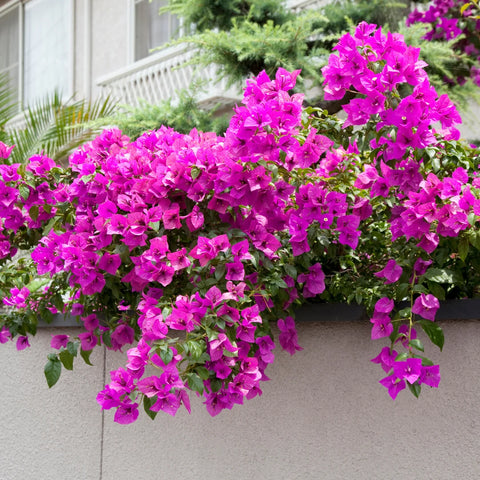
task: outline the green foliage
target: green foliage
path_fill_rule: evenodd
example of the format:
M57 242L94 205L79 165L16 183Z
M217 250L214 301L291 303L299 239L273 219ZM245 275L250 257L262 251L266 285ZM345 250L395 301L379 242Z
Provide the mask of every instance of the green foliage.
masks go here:
M319 85L322 79L320 69L324 64L328 55L328 51L322 47L319 37L327 20L320 12L312 10L297 16L282 24L276 24L272 19L263 24L259 24L248 19L238 20L232 19L232 28L228 31L220 31L208 30L185 38L180 40L191 44L199 49L199 55L195 57L194 61L205 65L218 64L220 77L226 77L230 85L242 81L249 76L257 74L264 69L272 77L280 66L289 70L302 69L302 78L309 78L310 82Z
M63 102L61 95L57 92L54 93L30 107L24 112L25 118L25 128L10 133L10 144L16 145L11 157L13 162L22 163L33 155L41 152L59 162L65 161L71 151L94 136L96 132L90 129L85 129L84 123L112 114L114 106L109 98L92 102L84 100Z
M468 67L467 56L456 53L453 48L454 42L428 42L420 38L426 33L423 25L405 28L405 17L410 11L411 2L407 0L337 0L317 9L309 9L295 14L285 8L282 2L270 0L202 0L170 0L169 5L160 11L170 11L183 18L185 24L195 24L195 33L178 40L174 43L187 42L198 51L191 62L207 66L217 63L219 76L226 79L229 85L239 84L247 78L264 70L271 76L281 67L291 70L301 69L302 73L297 84L299 88L306 92L306 103L327 108L331 114L340 110L342 102L324 102L320 100L323 78L320 70L326 63L329 54L341 35L350 30L361 21L382 25L387 29L398 30L407 37L407 43L422 47L422 58L429 64L428 71L431 82L440 93L446 93L461 106L465 106L476 90L471 81L461 87L454 81L459 73Z
M195 25L196 32L202 32L215 29L222 30L230 30L233 26L233 22L237 19L247 18L250 22L262 25L268 21L272 21L276 24L281 24L293 17L293 14L286 9L283 1L274 0L171 0L169 6L161 9L160 12L169 11L183 18L187 25Z
M22 163L35 154L42 153L59 162L65 162L70 152L96 135L99 131L85 126L87 123L112 114L115 108L113 102L108 98L103 100L91 101L82 100L76 101L72 99L64 101L60 93L55 92L26 109L23 113L25 123L23 128L16 130L8 129L8 123L18 111L18 105L14 100L15 96L6 76L0 76L0 140L6 144L16 146L9 159L14 163Z
M12 119L15 115L17 111L17 107L15 103L15 100L13 91L10 87L8 77L4 74L0 74L0 141L3 141L4 143L8 143L8 134L5 130L7 122Z
M48 361L44 368L44 372L46 379L49 388L53 387L58 381L60 377L61 373L61 362L55 354L48 354Z
M433 344L439 347L440 350L442 350L444 345L444 335L441 327L437 324L428 320L421 320L418 322Z
M479 98L479 88L475 86L471 80L461 86L456 83L456 78L463 75L468 77L470 68L469 60L466 54L457 52L454 47L458 39L447 41L437 42L427 41L422 38L425 34L426 29L424 24L414 24L407 28L403 23L398 30L405 38L406 43L421 48L421 59L425 61L428 65L426 68L430 80L439 94L448 94L453 102L462 107L466 107L475 97Z
M178 103L167 100L157 105L150 104L143 102L140 107L123 106L121 110L116 111L113 115L102 117L95 121L86 123L86 126L95 129L108 125L116 125L126 135L132 139L136 139L146 131L158 129L163 125L170 127L181 133L188 133L194 128L201 131L213 131L222 135L226 130L231 113L223 114L219 105L207 110L201 107L191 91L180 91Z
M363 21L380 25L388 25L390 29L397 31L400 26L404 24L403 20L409 12L410 1L406 0L374 0L370 1L360 0L336 0L329 3L323 7L322 12L328 19L329 21L325 28L325 34L331 34L337 39L343 33L351 29L351 27Z

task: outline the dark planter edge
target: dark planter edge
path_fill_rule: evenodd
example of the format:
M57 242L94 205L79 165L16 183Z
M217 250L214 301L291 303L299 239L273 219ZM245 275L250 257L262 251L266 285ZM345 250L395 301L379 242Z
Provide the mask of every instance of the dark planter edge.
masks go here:
M368 321L368 316L363 306L355 305L351 305L339 303L307 303L296 310L296 319L301 322L343 322ZM480 298L473 299L449 300L441 302L441 306L436 315L436 320L440 321L449 320L480 320ZM40 319L38 323L38 328L77 327L81 327L82 324L78 317L70 315L55 314L52 323L47 323Z
M310 303L301 306L296 312L296 319L301 322L303 321L310 322L343 322L368 321L369 318L363 306L337 303ZM480 298L472 299L450 300L441 301L436 317L436 321L457 320L480 320Z

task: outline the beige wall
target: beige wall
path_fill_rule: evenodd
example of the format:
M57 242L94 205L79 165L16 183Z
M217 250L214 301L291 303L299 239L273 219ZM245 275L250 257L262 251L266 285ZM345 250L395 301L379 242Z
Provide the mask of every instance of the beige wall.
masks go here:
M264 383L264 395L211 419L199 401L194 401L191 416L182 411L174 418L160 413L154 423L144 415L132 426L113 424L113 412L105 412L104 425L94 397L104 382L103 353L98 351L93 358L95 367L87 367L77 361L76 372L63 372L59 383L49 391L44 381L42 371L52 330L42 330L29 350L15 353L13 345L0 345L1 419L0 479L9 480L59 480L66 478L85 480L126 480L132 478L238 480L256 479L275 480L391 479L476 480L480 477L480 385L478 372L480 363L480 321L443 321L447 342L443 352L431 356L441 362L442 380L440 390L424 390L419 400L403 391L394 403L377 382L383 371L369 361L384 344L371 341L368 322L302 322L299 326L299 338L304 350L291 357L285 352L277 352L276 364L268 370L272 381ZM106 372L123 364L122 355L107 353Z
M128 7L129 3L128 0L92 0L92 86L94 94L98 94L96 87L96 80L103 75L113 72L127 65L129 42Z
M463 137L476 142L480 141L480 104L472 100L466 109L461 114L462 120L463 122L459 129L460 129Z
M129 29L129 16L130 0L75 0L74 5L75 10L74 23L74 92L79 98L98 97L99 91L96 82L99 77L113 72L128 64L128 52L131 33Z

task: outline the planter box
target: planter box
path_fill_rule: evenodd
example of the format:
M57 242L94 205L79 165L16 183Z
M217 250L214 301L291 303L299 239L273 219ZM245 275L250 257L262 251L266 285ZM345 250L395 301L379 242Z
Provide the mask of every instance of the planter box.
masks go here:
M297 310L296 315L297 321L304 322L341 322L364 321L368 322L369 318L363 306L355 305L328 303L310 303L304 305ZM436 315L436 320L480 320L480 298L473 299L449 300L441 302L441 306ZM80 327L81 325L75 316L56 314L52 322L48 323L40 320L38 326L40 328L57 327Z
M297 320L310 322L317 321L345 322L348 321L368 321L369 319L364 307L358 305L310 303L304 305L297 310L296 315ZM440 308L437 313L436 320L480 320L480 297L473 299L449 300L441 302Z

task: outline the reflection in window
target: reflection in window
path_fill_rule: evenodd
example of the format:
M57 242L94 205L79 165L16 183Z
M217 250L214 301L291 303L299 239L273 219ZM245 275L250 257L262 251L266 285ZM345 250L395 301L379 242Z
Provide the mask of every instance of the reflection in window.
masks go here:
M70 72L71 2L67 0L32 0L25 4L24 11L24 104L29 105L56 89L66 95L71 94L70 89L71 70Z
M17 96L16 100L18 101L20 66L20 52L19 48L20 38L20 10L18 5L0 15L0 75L6 75L9 81L9 84L13 91L17 92Z
M151 49L166 43L178 35L180 24L178 17L169 13L165 13L161 15L158 14L159 8L168 5L168 0L154 0L150 2L147 0L137 0L135 4L135 61L152 54Z

